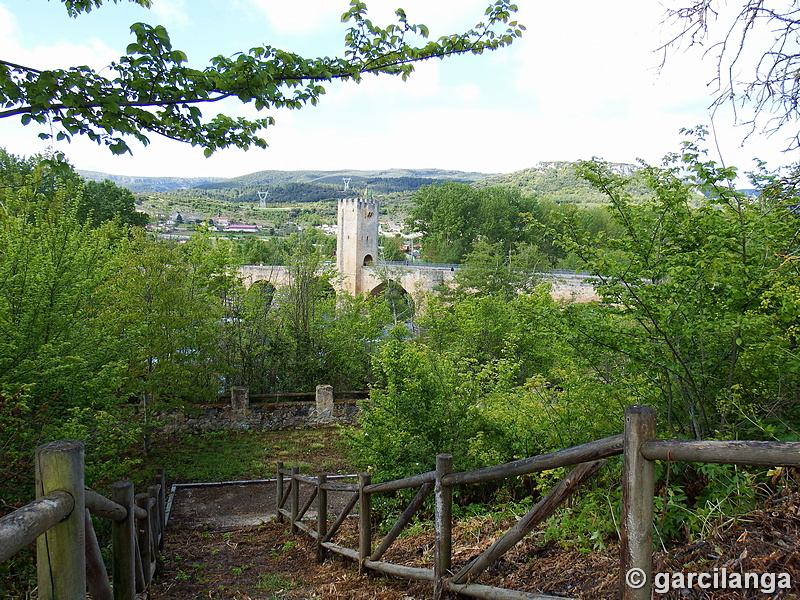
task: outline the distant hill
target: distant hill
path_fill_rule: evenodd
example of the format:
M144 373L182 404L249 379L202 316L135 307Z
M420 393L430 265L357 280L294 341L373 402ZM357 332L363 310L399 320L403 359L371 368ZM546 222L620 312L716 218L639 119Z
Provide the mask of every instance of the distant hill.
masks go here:
M238 187L276 185L294 183L317 184L328 184L343 189L343 178L350 178L350 189L356 189L378 182L390 180L453 180L467 182L474 182L492 175L484 173L467 172L433 169L389 169L387 170L353 170L319 171L306 170L296 171L283 171L267 170L225 180L217 183L214 187Z
M128 177L85 171L79 171L84 178L96 180L107 179L142 196L142 200L153 208L162 201L183 211L211 215L237 214L242 218L259 204L259 192L269 192L266 198L267 208L296 207L307 204L302 210L319 216L325 222L335 220L337 199L360 196L367 188L380 200L382 216L392 220L404 220L413 203L413 193L423 186L449 181L464 183L479 187L497 186L517 189L524 195L560 203L587 205L607 202L607 198L575 175L575 162L544 162L527 169L506 174L493 174L434 169L348 170L325 171L305 170L291 171L265 170L233 178ZM620 174L629 175L635 172L636 166L622 163L610 165ZM644 189L633 180L630 190L635 196ZM258 219L262 213L247 214L247 219ZM344 191L346 179L348 190Z
M211 200L252 203L259 202L259 192L268 192L267 204L288 204L318 202L334 202L345 196L358 196L366 189L382 197L398 193L410 200L410 194L423 186L445 181L472 183L489 176L485 174L438 170L417 170L394 169L382 171L264 171L229 179L199 185L190 190L170 192L170 196L183 197L191 195ZM349 188L345 193L345 179Z
M258 202L258 191L270 191L269 202L310 202L341 197L345 177L350 179L349 188L354 196L369 186L375 193L387 194L394 192L413 191L422 186L440 181L455 181L471 183L490 176L491 174L433 169L391 169L387 170L289 171L267 170L227 179L223 178L136 177L114 175L91 171L78 171L84 178L97 181L107 179L122 187L141 194L171 192L182 195L185 190L203 190L203 196L236 202Z
M546 199L559 203L588 204L609 202L605 195L591 187L589 183L577 177L575 170L575 162L540 162L531 168L507 174L494 175L478 181L474 185L478 187L487 187L494 186L516 188L524 195ZM618 174L628 176L633 174L636 170L636 166L622 163L610 163L611 169Z
M101 181L107 179L119 186L126 188L135 193L148 193L163 192L178 189L186 189L222 180L219 178L208 177L202 178L158 177L137 177L116 175L93 171L77 170L84 179L94 181Z

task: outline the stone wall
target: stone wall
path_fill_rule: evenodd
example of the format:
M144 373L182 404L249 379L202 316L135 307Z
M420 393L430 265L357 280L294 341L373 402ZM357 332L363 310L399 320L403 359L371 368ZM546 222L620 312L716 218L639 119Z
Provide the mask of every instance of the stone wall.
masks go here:
M277 430L311 425L346 424L354 424L358 413L358 400L333 401L333 391L331 386L317 386L316 402L299 401L251 404L246 388L234 388L231 392L231 404L221 405L205 405L193 406L188 409L176 408L156 413L153 418L161 423L161 430L166 433L181 431L190 431L199 432L229 430L235 431L254 430Z

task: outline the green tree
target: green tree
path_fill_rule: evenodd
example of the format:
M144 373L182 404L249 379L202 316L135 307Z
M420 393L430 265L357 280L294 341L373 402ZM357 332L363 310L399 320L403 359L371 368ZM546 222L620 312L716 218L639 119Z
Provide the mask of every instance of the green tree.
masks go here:
M220 348L223 365L222 369L228 386L247 386L252 393L265 393L273 390L276 374L276 365L271 353L273 343L277 334L275 323L276 318L274 312L279 309L273 306L276 291L274 286L266 282L259 281L252 284L249 289L239 291L233 296L228 313L220 329Z
M478 213L479 199L478 191L468 185L454 182L445 182L420 188L413 196L415 204L411 212L412 230L422 233L423 256L432 262L451 263L458 263L469 250L475 238L476 219L473 217Z
M562 333L558 325L556 304L550 296L547 285L540 285L531 292L508 298L503 295L479 294L460 294L451 300L442 297L430 299L424 316L417 319L422 333L417 340L437 352L454 356L462 369L472 369L476 372L495 361L505 361L516 366L512 380L515 386L536 375L547 375L549 366L553 364L556 356L563 354L564 347L560 340Z
M258 132L274 123L273 116L254 120L219 115L206 120L201 108L227 98L236 98L245 103L253 103L256 109L295 108L317 103L325 92L322 83L337 80L359 80L368 73L409 76L418 61L467 53L477 54L506 46L521 35L524 27L511 19L518 8L506 0L499 0L487 8L485 20L466 32L428 41L428 27L410 24L403 9L396 10L397 22L382 28L367 18L367 5L359 0L351 0L350 8L341 18L351 25L345 34L343 57L306 58L265 44L230 57L216 56L204 70L188 66L186 53L173 48L166 28L137 22L130 27L136 39L126 47L126 55L99 72L82 65L67 69L43 70L0 60L0 118L20 115L23 125L31 122L50 123L57 129L56 138L69 140L73 135L85 135L116 153L131 152L124 136L131 136L146 145L151 134L156 134L203 147L206 156L223 147L267 146ZM103 0L62 0L72 17L100 6ZM148 8L151 0L131 0Z
M419 319L421 334L410 340L389 339L383 344L375 359L375 379L369 401L364 402L359 420L360 430L352 432L354 450L360 465L374 469L381 479L407 476L431 469L437 452L453 453L459 470L500 463L597 439L617 432L628 397L624 386L606 385L564 341L566 330L546 286L539 286L534 293L518 295L511 300L491 295L463 295L447 301L430 299L425 316Z
M733 186L736 171L705 160L695 142L687 142L680 154L672 156L665 167L643 166L642 173L653 194L649 200L634 203L624 191L626 179L610 172L601 163L584 163L582 175L607 194L622 234L596 242L587 237L570 239L571 247L600 278L597 288L606 306L570 307L573 339L589 355L593 347L599 372L608 358L619 367L613 377L647 382L638 392L661 407L673 432L700 438L716 431L742 426L742 401L757 412L749 417L769 415L777 404L771 394L783 397L798 384L786 367L786 341L765 307L765 295L783 280L781 249L791 246L798 226L794 213L762 196L760 201L752 200ZM782 392L769 381L775 378L781 382Z
M422 233L423 256L434 262L459 263L471 252L476 241L483 240L490 244L500 244L506 253L516 244L527 240L530 229L524 215L537 210L536 199L522 197L517 190L495 187L477 189L467 184L452 182L445 182L420 188L413 196L415 204L411 211L412 230Z
M321 347L323 355L322 366L317 383L328 383L339 389L365 389L374 382L373 359L387 323L391 323L391 317L386 303L380 297L362 296L354 298L348 294L341 294L337 299L333 316L324 320L320 331Z
M0 191L0 204L7 214L31 213L39 203L49 205L55 209L67 207L80 222L88 221L94 228L116 217L128 225L144 226L148 220L147 214L135 211L135 198L129 190L117 186L108 179L102 182L84 181L69 163L62 159L50 156L18 157L0 148L0 171L4 184Z
M525 222L520 213L532 211L536 205L536 199L523 197L518 190L499 187L489 187L479 190L479 202L477 212L474 216L477 238L486 240L491 243L502 244L507 251L514 245L522 241L526 231Z
M0 326L3 341L0 345L0 380L2 389L13 394L21 387L30 387L27 395L40 404L58 397L52 408L84 405L89 397L100 406L107 399L112 385L108 368L113 371L114 355L106 355L107 345L103 335L98 296L109 274L109 263L121 234L112 223L95 230L76 219L74 199L81 189L80 180L63 164L54 167L52 162L43 158L16 159L0 153L5 160L0 176L0 188L5 211L0 216Z
M402 246L403 241L399 234L392 236L381 236L383 260L395 262L404 261L407 259L406 253L403 251Z
M74 202L81 194L82 180L69 163L50 156L39 155L28 157L17 156L9 153L0 147L0 175L4 184L0 187L0 209L5 216L26 214L30 215L45 205L56 211Z
M500 243L491 244L480 238L473 246L472 251L464 258L464 264L456 273L454 279L456 286L451 289L442 290L445 295L491 295L510 300L519 293L532 292L540 282L540 273L549 269L550 263L548 259L534 244L520 244L507 249Z
M104 476L120 476L127 462L119 459L130 443L137 423L120 405L126 402L126 364L104 313L104 301L114 258L127 233L114 222L94 228L76 218L74 200L81 191L80 181L66 163L56 163L41 157L19 159L0 152L0 191L3 209L0 213L0 391L2 461L13 480L0 486L0 504L7 505L33 495L33 475L30 462L35 444L56 439L83 439L87 448L87 481L92 485Z
M129 190L119 187L108 179L101 182L87 181L76 207L76 215L78 219L88 221L94 226L114 218L119 218L121 222L135 226L145 226L148 222L148 215L135 210L135 198Z
M285 265L287 258L286 241L281 238L271 238L267 240L255 238L248 238L244 240L236 242L234 246L235 258L237 264L244 265L248 264L253 265L257 264L266 265Z
M382 348L376 362L378 383L372 388L369 401L362 404L359 420L360 430L351 432L352 442L360 465L375 472L377 479L386 480L425 472L434 468L436 453L452 453L458 469L467 468L467 442L473 435L477 424L472 414L475 410L473 398L462 386L456 369L449 357L437 353L422 345L390 339Z
M224 316L223 304L234 282L227 274L229 258L226 246L213 243L207 236L194 235L188 244L180 245L150 239L141 231L125 244L113 259L113 274L104 289L104 306L105 314L130 374L125 391L148 399L178 397L196 401L213 397L219 389L219 365L217 359L218 332Z

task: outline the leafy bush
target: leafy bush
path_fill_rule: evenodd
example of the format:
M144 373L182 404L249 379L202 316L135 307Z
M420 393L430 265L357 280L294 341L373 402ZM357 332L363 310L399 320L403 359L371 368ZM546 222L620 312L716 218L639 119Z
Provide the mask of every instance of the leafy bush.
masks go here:
M424 346L393 339L385 343L376 361L376 375L379 383L373 388L369 399L361 404L360 428L351 430L349 435L358 465L375 472L377 480L394 479L435 469L435 458L438 453L453 454L455 467L461 470L470 466L467 442L476 432L474 399L468 386L463 385L452 361Z

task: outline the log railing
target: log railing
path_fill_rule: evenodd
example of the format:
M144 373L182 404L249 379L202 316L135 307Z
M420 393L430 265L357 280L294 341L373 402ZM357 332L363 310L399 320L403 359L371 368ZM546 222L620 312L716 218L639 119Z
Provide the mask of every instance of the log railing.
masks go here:
M36 452L36 500L0 519L0 562L4 561L32 543L37 541L37 586L40 600L85 600L87 589L94 600L131 600L146 590L155 573L156 559L162 546L165 526L165 481L163 468L146 492L134 494L133 483L119 482L113 485L110 499L84 487L84 448L80 441L58 441L41 445ZM112 583L109 579L92 523L91 515L112 520Z
M330 476L323 474L313 477L299 475L297 467L287 469L279 462L277 473L277 513L279 519L288 518L292 532L303 531L316 540L318 557L322 559L327 551L333 551L358 561L361 568L413 580L431 581L434 586L434 596L438 598L447 590L479 598L542 600L552 597L476 584L471 582L541 522L603 466L604 458L622 453L623 436L619 435L561 451L470 472L452 473L452 456L444 454L437 456L437 470L398 480L373 484L368 473L359 475L358 482L333 484ZM452 540L452 490L457 485L490 481L578 464L557 486L479 557L457 572L451 572ZM381 559L423 505L425 500L432 492L435 500L435 548L433 569L395 564ZM378 545L373 548L372 511L372 494L418 488L416 495ZM355 550L330 541L358 502L359 548ZM336 515L332 526L328 527L327 491L335 491L352 493L341 514ZM317 510L316 529L301 520L315 501ZM303 506L299 502L301 485L312 487ZM290 508L284 508L288 500Z
M444 454L437 456L436 470L403 479L373 484L369 473L359 474L357 482L333 483L334 476L323 474L313 477L300 475L296 466L288 469L278 462L277 475L276 513L279 520L288 519L292 532L303 531L315 540L318 560L323 560L328 550L358 561L360 569L380 572L405 579L433 582L434 598L441 598L447 590L478 598L504 600L556 600L556 597L477 584L475 579L553 512L602 467L607 457L623 454L620 591L621 600L648 600L652 595L653 510L655 487L654 460L682 461L769 466L800 466L800 442L655 440L655 410L642 406L631 406L626 409L624 433L559 451L468 472L452 473L452 456ZM564 479L513 526L479 556L458 570L452 570L452 490L457 485L485 482L574 465ZM432 492L434 496L434 568L411 567L381 560ZM416 495L388 532L375 547L372 525L372 495L380 493L418 488ZM358 509L358 549L348 548L332 541L340 526L357 505ZM330 491L347 492L352 495L339 515L329 515L328 495ZM630 588L624 575L631 569L641 569L646 581L640 588ZM316 525L303 517L314 503L317 509ZM304 505L300 505L300 486L312 487Z

